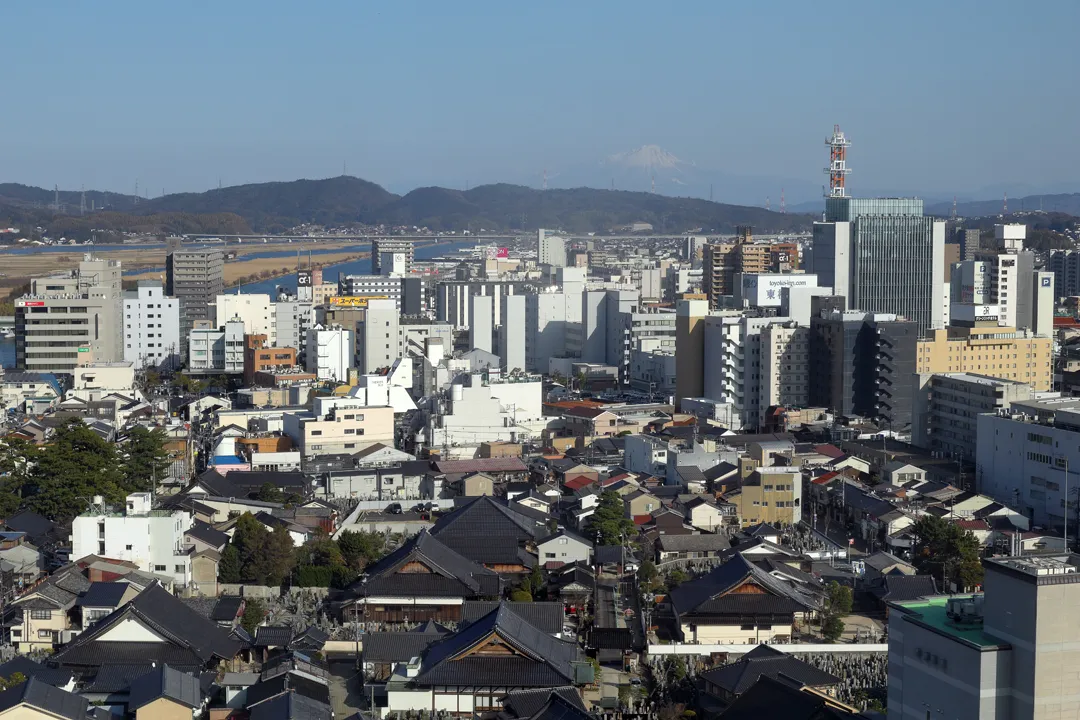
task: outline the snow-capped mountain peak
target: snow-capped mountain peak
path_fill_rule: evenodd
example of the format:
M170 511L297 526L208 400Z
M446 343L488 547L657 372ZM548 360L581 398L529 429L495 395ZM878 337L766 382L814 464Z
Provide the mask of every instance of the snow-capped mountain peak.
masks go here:
M617 153L608 157L603 164L626 168L645 169L665 169L674 170L693 163L686 163L671 153L656 145L645 145L633 150Z

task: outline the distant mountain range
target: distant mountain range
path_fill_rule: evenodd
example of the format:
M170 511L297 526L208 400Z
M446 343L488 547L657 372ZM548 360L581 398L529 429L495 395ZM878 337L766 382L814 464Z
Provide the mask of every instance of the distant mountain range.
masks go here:
M820 196L821 188L806 180L738 174L703 167L694 162L684 160L656 145L645 145L635 149L614 154L593 163L580 165L554 172L548 178L549 187L569 188L578 187L611 188L620 190L654 192L665 195L701 198L714 198L750 206L764 207L767 199L772 210L780 209L781 193L785 195L789 204Z
M1029 212L1038 211L1062 213L1080 217L1080 192L1069 194L1044 194L1007 198L1008 212ZM964 217L977 217L1002 214L1005 198L1001 197L993 200L958 202L956 206L956 215ZM950 216L953 210L952 202L941 202L926 206L926 213L941 216Z
M108 193L86 193L88 212L92 201L105 211L80 215L81 193L60 192L60 213L54 208L55 194L48 190L15 184L0 185L0 223L33 221L41 224L62 219L69 236L77 237L109 220L108 227L117 231L125 221L145 227L160 220L163 232L178 232L177 225L202 227L201 232L216 232L205 220L209 215L230 228L246 225L256 232L280 232L305 223L329 225L354 224L427 227L435 231L524 230L546 227L574 232L604 232L636 222L651 223L657 232L681 233L699 229L704 232L731 232L736 225L751 225L759 232L807 230L812 222L809 216L771 212L759 208L650 193L584 188L542 190L506 184L480 186L464 191L436 187L420 188L399 196L373 183L346 175L328 179L252 184L144 199ZM220 232L239 232L223 228Z

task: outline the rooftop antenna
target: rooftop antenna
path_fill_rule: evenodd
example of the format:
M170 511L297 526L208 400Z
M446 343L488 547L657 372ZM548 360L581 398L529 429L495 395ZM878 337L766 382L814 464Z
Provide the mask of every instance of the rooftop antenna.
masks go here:
M851 172L846 163L846 151L850 145L850 141L846 137L837 123L834 127L833 135L826 139L826 144L830 149L830 155L829 166L824 169L829 176L829 190L827 196L837 198L846 197L846 176Z
M782 189L780 199L780 214L786 214L786 208L785 191L783 187Z

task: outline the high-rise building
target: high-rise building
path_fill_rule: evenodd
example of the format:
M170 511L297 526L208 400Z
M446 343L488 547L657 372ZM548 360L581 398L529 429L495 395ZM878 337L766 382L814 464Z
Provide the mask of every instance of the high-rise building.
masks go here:
M377 275L382 275L386 274L383 264L383 253L400 253L404 255L402 259L404 269L400 272L410 272L414 259L414 244L412 240L399 238L377 238L372 241L372 272Z
M220 248L184 248L175 242L169 245L166 260L166 279L165 294L176 298L179 302L181 353L186 357L188 353L187 342L196 320L213 320L211 307L217 296L224 292L224 254Z
M977 435L977 416L983 413L993 413L1009 408L1012 402L1032 399L1033 391L1030 385L1010 380L966 373L919 374L913 413L911 440L913 445L941 453L945 457L974 461Z
M305 366L308 372L315 374L319 380L326 380L345 383L348 379L348 371L353 365L355 341L352 330L344 329L340 326L326 327L316 325L307 331L307 348Z
M703 256L703 291L709 299L711 310L733 306L732 296L738 296L737 277L739 273L750 275L774 273L789 273L799 268L799 248L796 242L753 242L751 227L740 225L733 240L724 240L705 244Z
M975 260L975 253L981 249L981 230L959 227L955 230L955 237L956 241L960 246L960 256L959 261L971 260Z
M537 250L538 263L542 265L546 264L555 267L565 267L567 263L567 257L564 237L554 235L544 229L538 229Z
M677 301L676 309L676 406L686 399L703 397L704 393L704 359L705 319L709 313L709 301L689 299Z
M493 296L475 295L470 298L472 321L469 331L469 343L471 349L479 349L489 352L493 352Z
M379 275L340 275L338 281L339 289L338 296L365 297L373 299L389 299L393 301L396 308L400 311L402 307L402 278Z
M78 269L65 274L32 279L30 293L15 301L16 367L23 371L71 375L76 366L91 363L117 362L124 358L121 265L119 261L91 259L88 255L80 264Z
M923 215L923 201L915 198L868 198L828 197L826 201L825 222L815 223L813 241L813 263L809 270L818 275L819 285L833 287L835 292L848 298L848 307L866 312L897 314L916 322L921 330L945 327L944 222Z
M501 313L502 321L499 333L499 355L502 369L508 372L515 370L524 371L526 367L526 301L524 295L501 295Z
M759 418L763 421L768 407L808 408L810 379L809 368L809 328L792 321L769 324L760 330L760 371Z
M983 560L983 593L966 596L934 596L889 604L888 720L955 718L959 720L1053 720L1080 715L1080 698L1076 679L1080 669L1080 627L1075 618L1075 608L1080 606L1080 573L1076 555L1025 555ZM940 573L952 584L957 570L947 562Z
M188 370L193 373L202 374L216 373L241 374L244 370L244 323L240 318L234 318L217 327L209 320L200 320L196 322L189 335Z
M717 309L724 306L723 297L734 295L734 280L738 265L738 256L736 250L736 242L725 240L705 244L703 251L702 276L702 289L708 300L710 309Z
M838 414L862 416L896 432L903 432L911 423L913 392L912 376L916 369L918 325L912 321L899 319L894 315L850 311L826 313L811 319L809 338L810 374L813 378L808 395L810 406L828 407Z
M138 281L137 290L124 292L123 301L123 357L125 361L133 362L136 368L151 367L170 369L179 369L181 354L179 302L176 298L166 297L161 281L144 280Z
M954 306L954 315L951 327L931 331L924 339L919 340L917 352L917 373L943 373L964 372L1026 383L1039 393L1053 390L1053 337L1040 336L1029 330L1020 330L999 325L994 306L978 306ZM987 311L986 315L976 314L960 315L961 308L965 311Z
M1054 274L1054 285L1059 297L1070 297L1080 295L1080 251L1074 250L1055 250L1050 253L1048 269Z

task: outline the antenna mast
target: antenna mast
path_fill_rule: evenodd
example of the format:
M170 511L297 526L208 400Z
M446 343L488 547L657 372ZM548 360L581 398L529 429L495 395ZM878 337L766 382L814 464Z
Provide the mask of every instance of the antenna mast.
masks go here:
M1007 190L1003 195L1003 214L1007 214L1008 213L1007 204Z
M765 205L765 209L768 211L772 210L771 209L771 205L770 198L768 195L766 198Z
M851 143L840 129L839 125L834 125L833 135L825 141L830 150L830 162L825 171L829 176L829 188L827 197L846 197L846 176L851 172L846 163L846 152Z
M543 191L548 189L548 178L547 171L546 167L543 171L543 176L542 187Z
M80 215L85 215L86 209L86 205L85 186L83 185L81 189L80 211Z
M952 206L951 214L951 218L954 222L957 217L957 197L954 195Z
M783 187L782 189L780 199L780 214L786 214L786 208L785 191Z

